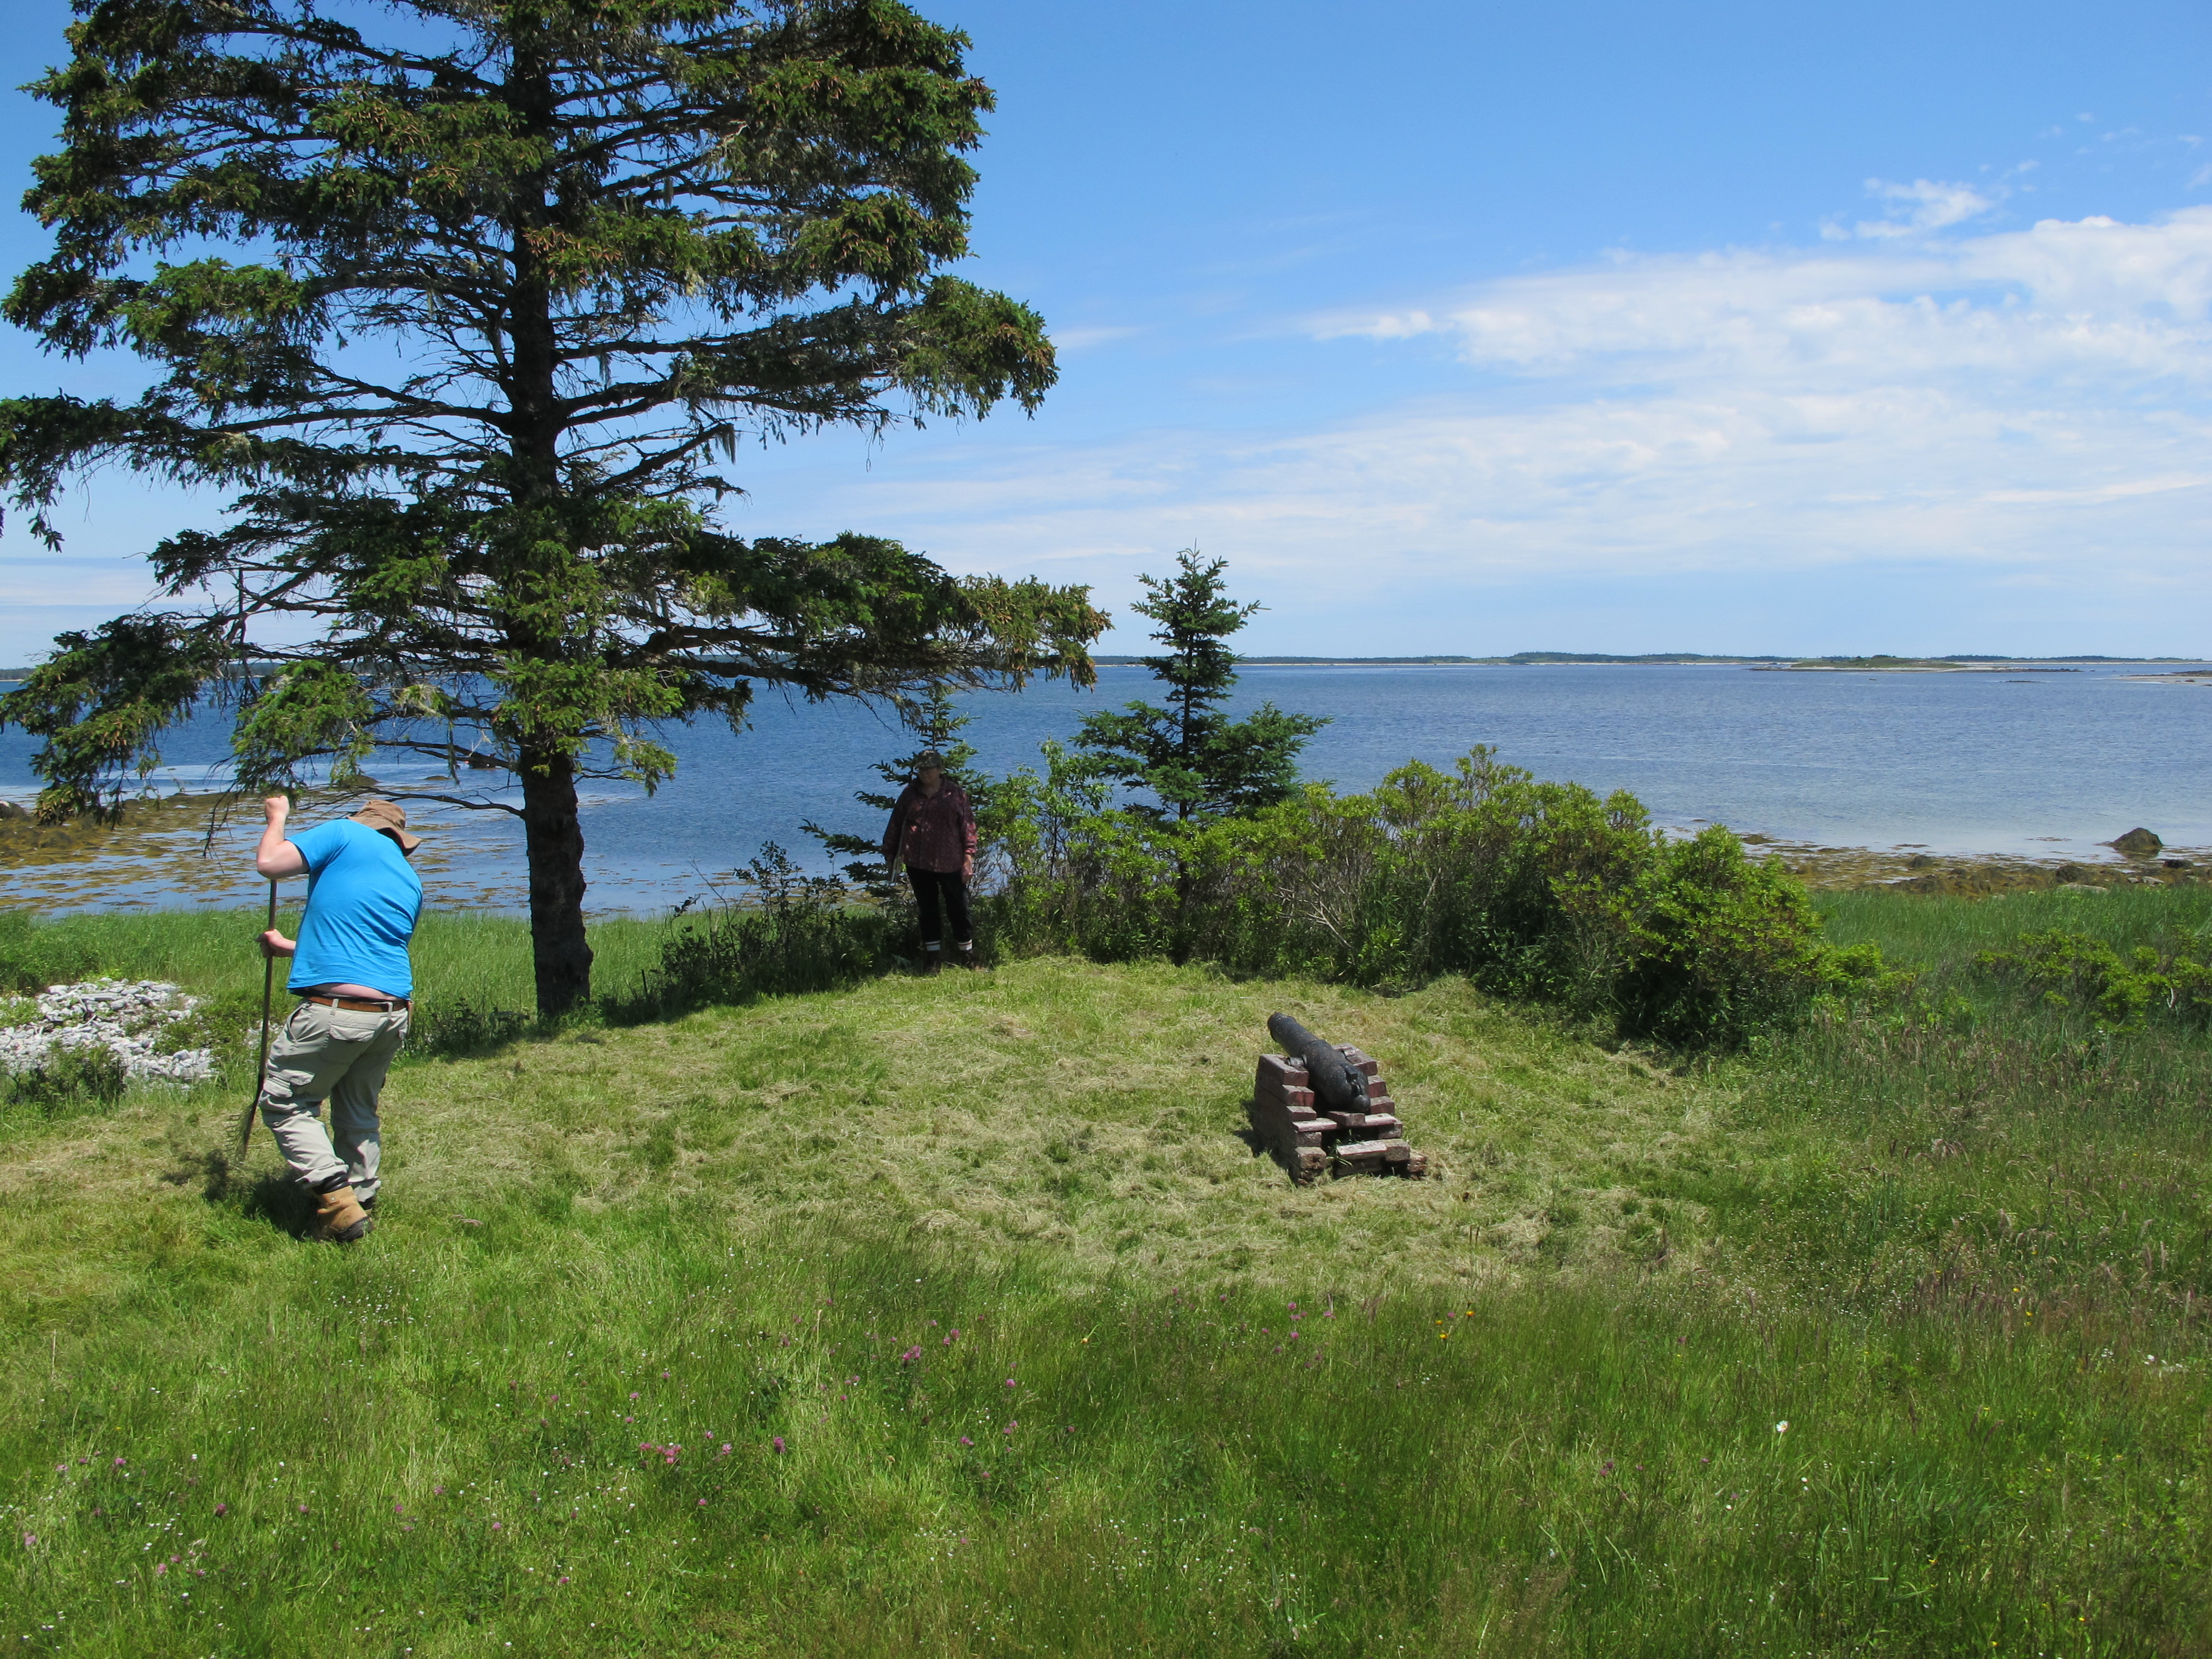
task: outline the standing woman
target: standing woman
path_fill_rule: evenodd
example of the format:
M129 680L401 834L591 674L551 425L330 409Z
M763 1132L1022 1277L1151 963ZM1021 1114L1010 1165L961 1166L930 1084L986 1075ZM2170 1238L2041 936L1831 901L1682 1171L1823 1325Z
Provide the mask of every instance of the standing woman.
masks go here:
M924 974L938 975L943 963L944 912L949 912L960 966L975 966L968 891L977 842L976 821L969 801L958 784L945 776L940 756L931 750L919 757L915 780L905 787L894 807L881 847L885 863L895 873L902 860L916 897L925 951Z

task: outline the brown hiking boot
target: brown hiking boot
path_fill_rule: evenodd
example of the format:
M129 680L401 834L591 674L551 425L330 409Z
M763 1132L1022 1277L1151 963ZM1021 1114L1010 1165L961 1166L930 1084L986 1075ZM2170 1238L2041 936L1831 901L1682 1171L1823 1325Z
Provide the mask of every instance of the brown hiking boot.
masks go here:
M318 1239L348 1244L366 1237L374 1228L374 1220L356 1199L349 1184L317 1194L318 1223L311 1236Z
M941 951L926 951L924 964L921 971L923 976L936 976L940 973L943 954Z

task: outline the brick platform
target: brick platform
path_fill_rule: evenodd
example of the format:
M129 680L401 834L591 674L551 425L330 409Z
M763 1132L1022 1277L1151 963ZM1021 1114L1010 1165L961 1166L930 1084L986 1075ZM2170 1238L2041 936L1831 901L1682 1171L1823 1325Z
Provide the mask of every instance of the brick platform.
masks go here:
M1259 1056L1254 1093L1247 1111L1255 1132L1297 1182L1310 1182L1325 1173L1338 1176L1358 1173L1388 1174L1418 1178L1427 1174L1427 1157L1409 1146L1376 1060L1350 1045L1334 1045L1368 1080L1369 1110L1364 1113L1334 1111L1318 1106L1304 1065L1276 1054Z

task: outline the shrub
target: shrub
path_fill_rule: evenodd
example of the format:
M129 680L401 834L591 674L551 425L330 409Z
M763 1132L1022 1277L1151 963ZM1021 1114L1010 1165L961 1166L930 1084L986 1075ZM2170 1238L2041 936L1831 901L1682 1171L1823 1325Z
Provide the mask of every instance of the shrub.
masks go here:
M1455 972L1504 995L1542 1000L1669 1043L1729 1045L1797 1012L1821 993L1852 994L1881 981L1878 956L1825 946L1805 890L1776 861L1753 863L1723 829L1674 842L1653 830L1643 805L1624 792L1601 799L1582 785L1541 782L1477 748L1450 775L1417 763L1395 772L1370 794L1341 797L1310 784L1296 799L1246 817L1182 824L1114 808L1103 787L1049 744L1042 772L1019 773L1001 786L1003 888L989 905L1005 948L1073 950L1100 958L1203 958L1243 974L1309 974L1372 986L1408 985Z
M673 917L656 965L643 976L637 1000L644 1010L665 1012L710 1002L744 1000L758 995L821 991L848 985L893 966L890 918L854 907L848 885L836 877L808 876L773 842L738 876L752 891L751 902L713 908L699 917Z
M2087 934L2055 930L2023 935L2013 951L1980 952L1975 958L1977 966L2002 980L2037 991L2051 1006L2086 1011L2116 1030L2140 1030L2154 1017L2199 1030L2212 1021L2212 967L2185 947L2170 953L2140 945L2125 960L2112 945Z

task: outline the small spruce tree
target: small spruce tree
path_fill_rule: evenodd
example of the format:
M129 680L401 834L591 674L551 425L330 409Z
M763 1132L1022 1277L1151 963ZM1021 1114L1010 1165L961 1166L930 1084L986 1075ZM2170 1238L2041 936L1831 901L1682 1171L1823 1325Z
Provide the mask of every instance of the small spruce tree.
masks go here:
M1168 689L1166 707L1138 701L1085 717L1074 744L1095 773L1157 796L1157 803L1138 803L1133 810L1178 823L1244 814L1288 798L1297 786L1298 755L1327 720L1280 711L1269 700L1247 719L1234 721L1219 710L1238 678L1226 640L1264 606L1229 599L1222 576L1225 560L1203 560L1194 548L1177 555L1177 570L1167 579L1139 576L1148 596L1133 609L1158 624L1151 635L1166 652L1141 660Z

